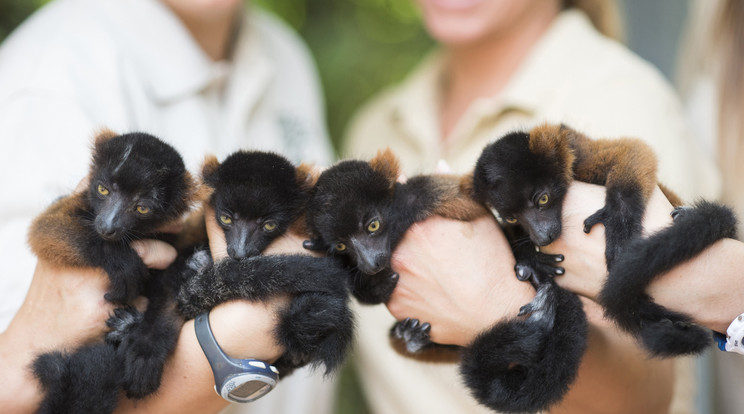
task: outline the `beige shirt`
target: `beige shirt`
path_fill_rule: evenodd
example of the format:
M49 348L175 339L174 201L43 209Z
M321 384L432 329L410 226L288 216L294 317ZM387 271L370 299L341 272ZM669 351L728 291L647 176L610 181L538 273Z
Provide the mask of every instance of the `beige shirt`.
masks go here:
M445 142L441 137L438 120L439 84L445 58L442 52L434 52L401 84L383 92L361 110L349 129L345 151L347 157L369 158L380 148L390 147L401 159L404 170L408 175L433 171L439 159L444 159L456 173L470 171L485 144L512 130L527 128L541 122L562 122L595 138L630 136L642 138L653 147L659 159L659 179L684 198L690 200L697 196L715 197L719 190L719 177L712 160L702 156L684 119L678 98L659 72L618 43L601 36L581 11L565 11L559 16L536 45L500 95L473 102ZM402 358L388 347L387 333L394 320L383 306L359 306L359 327L356 354L363 385L374 412L387 414L404 413L485 413L490 411L476 404L462 384L455 366L423 364ZM686 365L675 399L672 412L690 412L692 405L692 374Z

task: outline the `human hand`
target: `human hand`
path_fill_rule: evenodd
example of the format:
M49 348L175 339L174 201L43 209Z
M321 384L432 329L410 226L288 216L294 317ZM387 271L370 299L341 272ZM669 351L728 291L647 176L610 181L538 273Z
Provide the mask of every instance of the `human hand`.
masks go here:
M560 238L551 244L540 249L544 252L554 254L563 254L565 258L562 264L566 274L555 278L559 285L578 294L594 299L601 289L607 276L607 271L604 253L605 247L604 227L600 224L593 227L589 235L583 232L583 221L603 206L605 201L605 187L576 181L570 186L563 204L562 221L562 232ZM643 221L644 237L671 224L672 220L670 213L674 209L658 187L652 193L647 205Z
M387 305L390 312L399 320L409 317L432 324L430 334L432 341L442 344L467 345L482 331L504 318L516 317L520 307L531 300L535 293L530 284L518 281L514 272L515 261L508 243L493 217L486 216L469 223L437 217L433 217L413 225L407 232L392 255L392 269L400 274L400 279Z

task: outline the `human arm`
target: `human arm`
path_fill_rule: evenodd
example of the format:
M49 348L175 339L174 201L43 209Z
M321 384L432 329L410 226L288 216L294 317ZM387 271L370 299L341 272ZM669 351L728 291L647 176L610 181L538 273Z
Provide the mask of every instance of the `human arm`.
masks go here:
M434 342L466 346L478 333L507 318L516 317L519 308L535 297L531 285L517 281L513 268L514 261L507 243L493 219L487 217L468 223L434 217L417 224L408 231L393 255L393 268L401 274L398 284L387 306L395 318L412 317L431 323L431 337ZM648 359L632 338L616 330L611 323L604 321L598 308L591 309L587 306L590 325L588 348L581 365L578 378L564 400L556 409L568 412L661 412L670 402L673 381L671 361ZM595 398L601 392L603 399Z
M699 323L718 332L724 332L733 319L744 311L739 303L744 294L744 285L740 269L744 268L744 244L731 239L723 239L712 245L697 257L676 267L667 273L656 278L650 283L647 292L656 302L673 310L689 314ZM565 252L563 265L566 270L565 276L557 278L558 284L589 298L596 298L608 273L603 258L604 235L602 226L598 226L588 234L583 234L581 222L604 204L604 188L584 183L574 183L569 190L564 205L563 213L564 231L558 240L545 248L545 252ZM644 218L644 232L649 234L671 224L671 206L658 188L650 199Z

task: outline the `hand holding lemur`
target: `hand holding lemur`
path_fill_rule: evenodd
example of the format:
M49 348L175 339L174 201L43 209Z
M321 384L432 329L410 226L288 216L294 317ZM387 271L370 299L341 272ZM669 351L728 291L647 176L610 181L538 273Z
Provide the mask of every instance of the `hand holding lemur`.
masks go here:
M563 205L562 220L564 230L558 240L540 249L548 253L566 253L564 261L562 265L566 271L565 276L556 278L559 285L578 294L592 299L596 298L607 276L607 266L604 260L605 244L604 226L598 225L588 234L583 232L583 220L605 204L605 187L576 181L570 186ZM670 212L674 209L658 187L651 195L643 218L643 234L649 234L672 224Z
M493 218L488 216L479 218L471 222L458 221L435 216L411 226L394 252L392 259L392 267L401 277L386 306L399 321L408 316L431 324L431 340L437 343L466 346L481 332L499 321L516 316L521 305L529 302L535 296L535 291L530 284L521 282L515 277L503 277L513 273L514 259L509 244Z

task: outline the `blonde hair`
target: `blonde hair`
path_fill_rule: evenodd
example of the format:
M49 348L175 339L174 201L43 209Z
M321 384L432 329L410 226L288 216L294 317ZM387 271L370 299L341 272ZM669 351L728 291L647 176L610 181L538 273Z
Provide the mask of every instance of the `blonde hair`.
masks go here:
M619 40L624 40L622 17L616 0L564 0L563 5L564 9L573 8L579 9L585 13L598 31L607 36Z

